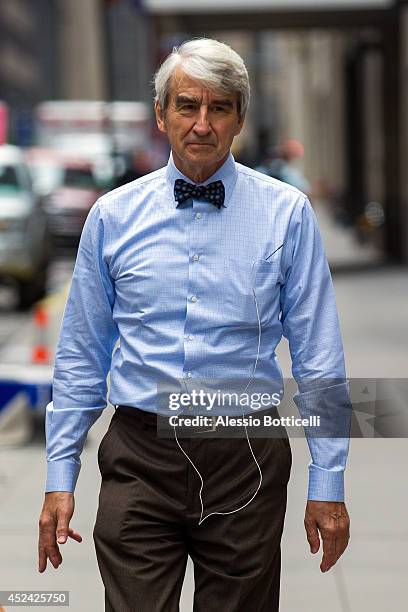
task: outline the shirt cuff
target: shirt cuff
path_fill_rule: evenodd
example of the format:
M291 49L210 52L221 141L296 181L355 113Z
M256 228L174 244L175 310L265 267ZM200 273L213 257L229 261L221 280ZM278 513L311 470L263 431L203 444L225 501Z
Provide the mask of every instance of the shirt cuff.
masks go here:
M47 477L46 481L45 492L53 492L57 491L74 492L81 465L80 463L72 459L67 459L63 460L55 460L47 462Z
M344 501L344 470L328 470L317 466L312 463L309 466L309 477L308 500L321 501L331 501L340 502Z
M318 427L306 427L305 432L307 437L328 438L349 438L350 434L352 410L349 393L349 382L345 382L325 387L317 388L295 394L294 400L303 419L312 416L319 417L319 423Z

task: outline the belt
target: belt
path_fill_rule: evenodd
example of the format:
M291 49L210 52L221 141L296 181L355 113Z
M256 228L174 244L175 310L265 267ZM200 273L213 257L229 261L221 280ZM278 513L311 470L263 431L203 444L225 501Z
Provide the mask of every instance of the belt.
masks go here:
M161 415L143 410L139 408L128 406L119 405L115 407L115 411L121 414L129 415L136 419L140 423L148 427L157 428L160 420L163 419L164 424L168 423L168 419L169 415ZM211 416L212 424L210 427L194 427L192 430L192 434L198 434L210 432L215 432L217 428L216 425L216 417Z
M155 413L149 412L136 407L117 405L119 406L115 406L115 410L117 413L130 415L132 417L145 425L152 427L157 427L157 414Z
M168 422L169 415L163 415L146 411L136 407L119 405L114 407L117 413L128 415L135 419L144 426L158 429L160 425L160 419L163 419L163 427L173 431ZM220 426L216 425L217 416L211 416L212 424L201 427L199 426L195 426L189 429L192 436L207 433L214 433L223 428ZM253 413L253 416L262 417L265 415L280 416L275 408L269 409ZM286 429L285 432L284 437L286 437ZM239 417L240 415L234 415Z

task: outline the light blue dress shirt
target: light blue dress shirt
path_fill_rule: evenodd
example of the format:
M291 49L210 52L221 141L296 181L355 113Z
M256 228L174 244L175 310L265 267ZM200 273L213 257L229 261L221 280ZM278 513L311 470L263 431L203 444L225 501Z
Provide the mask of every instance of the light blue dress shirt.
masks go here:
M179 172L170 156L168 166L104 195L92 206L82 233L56 353L53 386L53 399L46 412L47 465L46 491L74 491L81 464L80 456L88 431L107 405L107 375L110 370L110 402L114 405L135 406L147 411L157 411L157 381L201 378L206 379L230 377L246 379L256 353L259 319L262 329L257 372L264 379L283 380L275 350L283 334L289 340L293 375L300 389L294 398L302 416L312 413L315 406L334 396L339 411L349 403L340 330L330 274L313 209L303 192L235 162L231 154L219 170L203 184L222 179L225 187L225 203L220 209L205 201L190 200L183 206L177 206L173 191L176 178L192 181ZM311 454L308 499L334 501L344 500L344 476L349 438L307 438ZM258 315L250 288L255 283L258 306Z

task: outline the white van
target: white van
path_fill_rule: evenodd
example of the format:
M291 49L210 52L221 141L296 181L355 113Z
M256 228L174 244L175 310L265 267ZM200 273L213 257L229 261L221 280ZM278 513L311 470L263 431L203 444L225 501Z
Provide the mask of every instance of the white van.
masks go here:
M0 282L14 281L19 295L19 305L21 309L27 308L44 295L45 291L50 252L46 216L32 188L30 175L23 153L19 148L9 145L0 145Z

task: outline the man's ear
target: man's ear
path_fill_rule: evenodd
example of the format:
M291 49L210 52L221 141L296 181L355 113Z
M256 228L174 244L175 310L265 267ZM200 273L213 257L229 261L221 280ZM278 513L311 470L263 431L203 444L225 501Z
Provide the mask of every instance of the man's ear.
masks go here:
M167 132L165 124L164 115L159 102L157 101L156 100L154 107L157 125L159 130L164 133L166 133Z
M245 119L245 115L239 118L237 127L234 135L236 136L239 135L242 130L244 123Z

